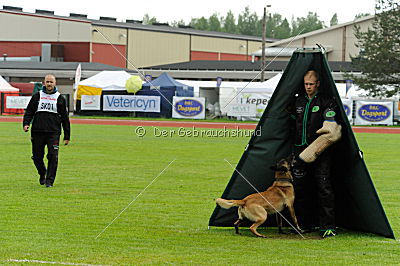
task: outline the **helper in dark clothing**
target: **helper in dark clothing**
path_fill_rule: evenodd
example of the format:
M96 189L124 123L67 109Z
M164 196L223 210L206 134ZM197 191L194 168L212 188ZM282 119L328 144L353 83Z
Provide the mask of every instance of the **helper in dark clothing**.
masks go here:
M317 72L313 71L308 71L304 77L304 83L305 93L298 94L289 108L292 118L295 120L293 129L294 147L294 153L298 159L293 168L295 195L295 210L299 220L300 227L306 232L311 230L318 222L313 220L314 214L317 213L319 217L319 225L323 237L333 236L336 234L335 229L334 194L330 175L331 161L331 155L328 148L320 154L314 162L310 163L305 163L298 157L307 147L316 140L319 136L316 132L323 127L324 121L335 121L336 109L335 101L325 96L318 91L320 83ZM314 210L313 206L317 207Z
M28 105L24 115L23 124L23 128L26 133L29 129L31 121L33 120L31 133L32 151L32 158L36 167L40 177L39 181L41 185L46 185L46 187L52 187L56 177L58 162L59 141L61 133L61 124L64 131L64 144L67 145L70 139L70 123L65 99L61 96L56 87L56 78L52 75L45 76L45 85L42 90L33 95ZM48 150L47 156L48 162L48 167L46 168L43 160L45 151L44 150L46 145Z

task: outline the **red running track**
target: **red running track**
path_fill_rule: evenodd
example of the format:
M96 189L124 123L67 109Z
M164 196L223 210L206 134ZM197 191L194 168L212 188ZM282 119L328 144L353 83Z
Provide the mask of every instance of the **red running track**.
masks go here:
M219 129L217 128L238 129L255 129L257 124L253 123L232 123L210 122L206 122L196 121L192 122L184 121L170 121L136 120L128 120L106 119L89 119L71 118L71 124L84 124L107 125L115 125L138 126L168 127L203 128L212 128ZM400 134L400 128L394 127L364 127L356 126L352 127L353 131L357 133L369 133L392 134ZM22 122L22 117L14 117L0 116L0 122Z

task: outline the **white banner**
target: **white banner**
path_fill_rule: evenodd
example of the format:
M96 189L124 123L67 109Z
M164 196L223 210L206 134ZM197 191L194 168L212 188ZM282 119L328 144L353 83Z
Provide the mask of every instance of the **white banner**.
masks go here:
M161 98L160 96L130 95L103 95L103 111L126 111L149 112L160 112Z
M238 103L241 104L248 104L256 106L256 112L255 116L257 117L261 117L271 97L270 95L263 94L259 93L255 93L247 92L245 93L241 93L239 99Z
M341 99L345 112L350 123L351 125L353 122L352 113L353 105L353 101L351 99L345 98L341 98Z
M228 116L236 116L255 117L256 115L257 110L257 106L253 104L229 104L227 107L228 110L227 113Z
M100 110L101 104L101 100L100 95L82 95L81 98L81 110Z
M173 105L172 116L173 118L200 119L205 119L205 98L203 97L178 97L174 96L173 99Z
M389 125L393 125L393 102L390 101L386 102L361 101L360 101L356 101L356 112L355 125L371 125L380 124Z
M26 109L29 102L31 98L31 96L6 96L6 108L22 109Z

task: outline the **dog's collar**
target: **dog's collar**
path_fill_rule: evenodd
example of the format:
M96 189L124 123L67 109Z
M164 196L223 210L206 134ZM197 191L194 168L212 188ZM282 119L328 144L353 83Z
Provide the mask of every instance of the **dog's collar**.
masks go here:
M294 181L290 178L281 178L274 180L277 182L287 182L291 183Z

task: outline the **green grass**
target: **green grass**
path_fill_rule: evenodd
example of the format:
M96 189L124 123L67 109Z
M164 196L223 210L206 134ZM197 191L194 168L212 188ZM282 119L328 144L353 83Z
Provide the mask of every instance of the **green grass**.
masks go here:
M290 264L397 264L400 260L400 242L374 235L343 231L337 237L319 241L313 237L303 240L298 235L282 236L273 229L260 229L270 237L266 239L255 238L244 228L242 237L235 235L233 229L215 228L207 229L208 220L215 205L213 199L220 196L231 176L233 170L223 159L236 165L249 138L220 138L166 137L154 137L152 128L147 128L148 134L143 139L135 135L134 127L124 126L72 125L72 140L69 146L61 146L58 174L54 188L47 189L38 185L38 177L31 159L30 135L23 132L20 124L2 122L0 126L1 161L0 184L1 197L0 212L0 264L19 264L6 261L10 259L24 259L76 263L126 265L141 264L245 265ZM400 230L400 195L398 191L400 184L398 143L400 135L356 134L359 144L364 153L374 183L395 233ZM138 199L97 239L94 238L174 159L176 159Z

